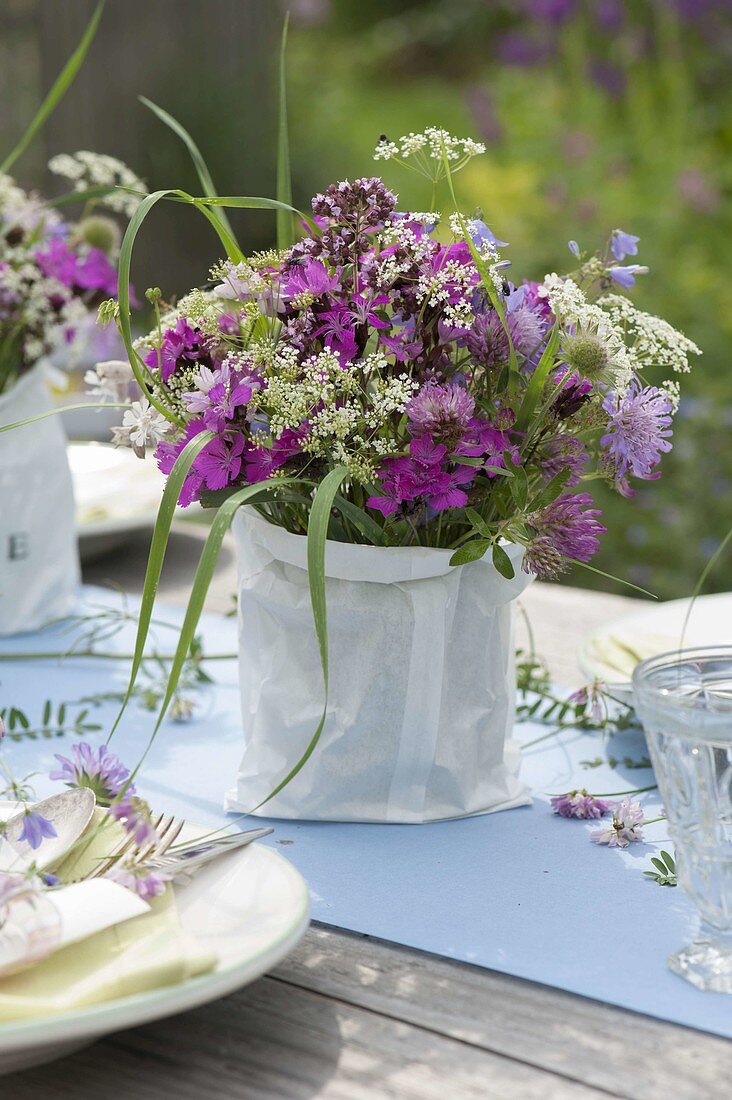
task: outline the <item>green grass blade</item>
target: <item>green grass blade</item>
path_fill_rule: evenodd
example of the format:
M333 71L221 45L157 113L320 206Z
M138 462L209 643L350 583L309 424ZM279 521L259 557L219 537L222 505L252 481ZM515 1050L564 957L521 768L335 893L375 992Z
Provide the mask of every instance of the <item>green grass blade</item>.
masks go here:
M96 33L102 14L105 0L101 0L94 12L79 44L63 68L21 139L0 165L0 173L7 173L32 142L67 91L78 73Z
M195 459L207 443L216 437L214 433L205 431L193 438L186 446L178 457L166 483L153 532L144 582L137 632L129 681L123 702L109 734L110 740L116 730L130 700L143 659L144 649L149 630L173 518L182 486Z
M387 545L384 531L378 523L362 509L338 494L334 500L334 508L352 523L371 544L379 546Z
M82 403L65 406L61 406L27 418L4 425L0 425L0 433L19 428L40 421L49 417L76 410L128 408L130 403L114 402L102 402L100 403Z
M279 64L277 174L277 198L283 207L292 206L292 193L287 111L286 82L286 52L289 18L289 12L285 17L282 33ZM276 215L277 233L277 244L279 249L289 248L294 242L292 218L284 208L278 210Z
M175 118L162 108L144 96L138 96L140 102L156 115L159 120L178 136L186 147L189 153L204 192L207 197L217 197L218 193L205 161L198 147L189 133ZM236 243L235 235L225 212L221 211L215 214L231 239ZM241 252L237 243L236 244L237 251Z
M198 564L176 650L169 671L165 694L150 739L143 755L136 765L134 774L139 770L157 735L178 685L195 634L225 535L238 508L245 504L261 501L276 492L277 488L286 485L296 484L297 478L281 478L276 483L262 482L247 486L237 491L222 504L214 518Z
M577 559L571 559L572 566L577 566L643 594L657 601L658 596L651 592L631 582L608 573Z
M270 794L252 810L259 809L286 787L307 762L317 745L323 730L327 715L329 681L327 615L325 576L325 550L330 516L338 490L348 475L347 468L340 466L332 470L321 482L312 505L308 527L307 548L308 575L313 613L322 667L325 697L322 715L317 727L302 756Z
M98 186L78 191L72 191L58 197L45 200L45 204L52 207L62 207L73 204L90 202L100 198L103 198L115 191L122 190L115 185ZM143 197L140 192L125 188L124 190L130 193L140 194Z

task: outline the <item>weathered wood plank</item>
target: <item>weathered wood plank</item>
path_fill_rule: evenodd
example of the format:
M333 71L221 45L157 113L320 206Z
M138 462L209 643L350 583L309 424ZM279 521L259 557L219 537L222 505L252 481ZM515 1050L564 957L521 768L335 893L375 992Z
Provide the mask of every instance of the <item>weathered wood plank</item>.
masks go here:
M295 952L273 973L282 981L318 992L536 1066L611 1092L644 1100L712 1100L728 1096L732 1074L732 1044L723 1039L670 1024L547 987L343 932L313 928Z
M609 1094L550 1074L468 1044L284 982L266 978L239 993L195 1012L115 1036L52 1066L39 1068L3 1080L3 1094L16 1100L93 1100L112 1094L143 1100L201 1100L202 1096L220 1100L463 1100L600 1100Z

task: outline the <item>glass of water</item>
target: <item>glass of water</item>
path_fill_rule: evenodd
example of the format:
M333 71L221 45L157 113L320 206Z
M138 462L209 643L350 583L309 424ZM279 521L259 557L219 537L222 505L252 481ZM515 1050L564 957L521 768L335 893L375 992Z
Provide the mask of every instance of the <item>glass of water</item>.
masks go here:
M641 662L634 671L633 682L636 704L645 732L671 835L675 844L678 879L702 917L698 938L669 957L669 967L702 990L732 993L732 646L680 650Z

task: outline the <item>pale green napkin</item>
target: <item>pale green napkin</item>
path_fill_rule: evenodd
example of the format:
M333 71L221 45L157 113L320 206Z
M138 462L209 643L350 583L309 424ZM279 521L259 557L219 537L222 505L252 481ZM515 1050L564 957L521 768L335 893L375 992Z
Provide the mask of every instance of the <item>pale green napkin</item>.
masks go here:
M30 969L0 980L0 1023L56 1014L172 984L211 970L217 964L215 953L204 947L182 929L176 907L173 886L168 886L164 894L152 901L150 912L107 929L59 951ZM109 820L104 811L96 810L88 831L96 833L86 849L70 856L56 872L63 879L70 879L72 870L79 871L93 866L120 834L122 828L114 821L98 832L100 821Z

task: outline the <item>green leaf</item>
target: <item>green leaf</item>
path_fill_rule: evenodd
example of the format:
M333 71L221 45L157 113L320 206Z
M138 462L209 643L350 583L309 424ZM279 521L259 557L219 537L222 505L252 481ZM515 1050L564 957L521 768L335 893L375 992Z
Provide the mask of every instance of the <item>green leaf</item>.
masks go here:
M656 857L651 857L651 861L653 865L657 868L660 873L665 876L668 871L666 864L660 859Z
M548 375L553 366L559 341L559 330L556 323L552 329L541 357L528 383L516 423L516 431L525 432L528 427L541 394Z
M662 850L660 854L669 870L674 874L676 870L676 864L674 859L669 853L664 850Z
M492 553L492 560L494 566L501 576L509 580L513 579L515 575L515 570L510 558L506 552L498 543L494 543Z
M302 756L278 785L255 809L259 809L279 793L300 771L312 754L320 738L327 716L329 679L328 664L328 642L325 573L325 552L330 515L339 487L348 476L347 467L339 466L330 471L320 484L312 505L308 527L307 542L308 575L312 607L321 660L324 686L324 706L320 721Z
M336 495L334 499L334 508L352 523L371 544L379 546L387 545L384 532L377 522L362 509L342 496Z
M198 147L189 133L172 115L144 96L138 96L139 100L161 121L178 136L187 148L192 160L202 187L206 197L217 197L218 194L205 161ZM232 242L236 241L235 235L225 212L216 210L215 216L220 222ZM237 260L243 259L243 254L236 243Z
M484 556L490 545L490 539L481 538L472 540L466 543L455 552L452 556L449 563L452 567L478 560Z
M476 531L485 538L490 539L492 535L490 528L481 515L473 507L466 507L465 511L466 517Z
M167 479L153 532L144 582L137 632L129 681L121 707L111 729L108 740L113 736L131 698L142 661L163 565L172 521L183 484L194 461L205 445L215 437L213 432L202 432L191 440L180 453Z
M277 199L285 206L292 206L292 195L286 93L286 52L289 17L289 12L284 19L280 49L279 72L277 163ZM292 218L285 209L278 209L276 217L277 231L277 244L279 249L285 249L291 246L294 240Z
M514 469L514 476L510 483L510 490L518 511L523 512L526 506L528 499L528 480L525 471L521 468Z
M65 65L21 139L0 165L0 173L7 173L33 140L63 97L75 78L84 60L96 33L102 14L105 0L101 0L94 12L78 46Z

